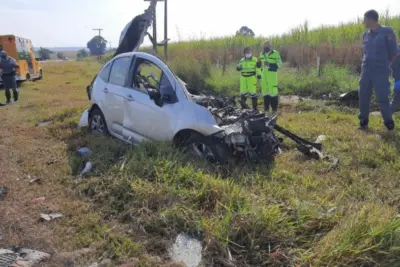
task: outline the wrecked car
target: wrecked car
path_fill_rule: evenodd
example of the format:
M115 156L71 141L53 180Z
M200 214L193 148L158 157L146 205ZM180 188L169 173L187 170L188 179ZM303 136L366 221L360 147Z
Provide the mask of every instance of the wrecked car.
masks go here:
M172 141L176 146L188 148L197 155L213 161L225 163L233 157L243 157L262 161L271 159L279 153L279 147L282 140L275 134L276 130L295 141L303 153L314 158L322 158L321 145L307 141L276 125L276 117L270 117L249 111L236 108L236 99L222 98L191 94L182 80L178 78L163 60L154 55L138 51L146 33L153 40L147 31L151 23L157 1L153 0L146 11L129 22L122 32L119 46L112 59L105 64L86 89L91 105L83 114L80 121L80 126L88 126L90 131L110 135L132 144L137 144L145 140L154 141Z
M235 98L215 98L202 95L194 95L189 92L184 82L177 77L167 65L159 58L150 54L141 52L121 53L105 64L88 88L88 97L91 102L90 108L85 111L81 119L81 126L87 125L90 131L111 135L128 143L137 144L145 140L152 141L171 141L179 147L189 148L197 155L218 162L226 162L233 157L244 157L248 159L263 160L270 160L279 153L279 146L282 140L274 133L275 129L298 143L302 152L316 158L321 158L320 152L321 144L309 142L276 125L276 117L269 117L261 113L257 114L249 110L243 110L236 108Z
M90 130L104 134L110 134L124 141L135 144L139 143L145 140L158 141L170 141L179 146L190 146L196 154L217 161L225 161L233 154L237 152L250 153L258 146L268 146L268 149L259 149L265 152L268 151L265 156L273 156L278 150L279 140L274 134L271 127L267 123L269 119L265 116L244 118L232 125L221 125L209 109L199 104L204 97L191 95L184 84L170 69L162 60L155 56L140 52L121 53L103 66L89 88L88 95L91 101L91 107L83 113L82 124L87 124Z

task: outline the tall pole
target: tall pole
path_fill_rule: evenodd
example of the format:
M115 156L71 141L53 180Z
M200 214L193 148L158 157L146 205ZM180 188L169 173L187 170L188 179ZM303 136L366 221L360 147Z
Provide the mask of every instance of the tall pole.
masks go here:
M153 15L153 41L154 39L153 48L154 51L157 55L157 29L156 12L156 8L154 8Z
M167 61L168 59L167 49L168 45L168 24L167 26L168 19L167 10L168 12L167 5L167 0L164 0L164 56Z

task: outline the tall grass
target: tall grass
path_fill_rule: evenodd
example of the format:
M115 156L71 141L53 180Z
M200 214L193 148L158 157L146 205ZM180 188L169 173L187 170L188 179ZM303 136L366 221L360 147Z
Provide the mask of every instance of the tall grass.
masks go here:
M243 54L242 51L245 46L251 46L256 54L261 52L263 42L267 39L271 40L274 47L280 51L283 60L288 62L293 66L307 66L315 64L317 55L321 57L322 62L326 62L330 61L337 64L355 67L359 66L361 57L361 41L362 35L365 30L360 18L347 23L341 23L335 26L321 26L315 29L309 29L308 21L286 33L278 36L260 37L255 38L249 37L236 36L221 38L214 38L206 40L186 41L172 43L169 47L169 58L172 60L178 58L182 60L182 54L188 53L199 59L205 59L210 60L214 64L227 64L238 61ZM383 25L392 26L395 30L398 37L400 34L400 15L391 16L387 13L381 15L380 21Z
M176 42L169 45L168 54L168 63L178 76L187 83L190 91L235 94L239 92L239 75L233 67L243 55L243 47L251 46L255 55L261 52L263 42L267 39L271 40L274 48L280 52L282 59L286 64L280 71L279 85L282 93L291 93L318 96L332 92L343 92L353 89L357 86L357 75L360 71L362 52L361 38L365 30L360 18L353 21L333 26L321 26L314 29L310 29L307 21L286 33L278 36L260 37L250 37L236 36ZM400 37L400 14L391 16L387 12L381 15L380 21L382 25L390 26L396 31L396 35ZM317 57L320 58L323 74L318 76L316 71ZM142 51L151 52L151 48L145 46ZM157 53L162 57L163 52L161 47ZM111 59L109 55L105 60Z

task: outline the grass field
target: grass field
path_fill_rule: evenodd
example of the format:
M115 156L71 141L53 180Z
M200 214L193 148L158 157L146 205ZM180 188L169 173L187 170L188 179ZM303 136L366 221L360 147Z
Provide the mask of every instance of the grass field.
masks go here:
M44 80L22 85L20 103L1 108L2 116L0 131L0 186L7 186L10 190L4 201L0 202L0 247L19 245L54 253L51 261L41 266L87 266L101 257L113 260L112 266L181 266L168 260L168 249L177 234L185 233L200 239L203 245L204 266L301 266L384 266L400 266L400 220L399 215L400 185L398 179L400 168L400 137L386 135L380 116L371 117L371 131L364 133L358 132L356 110L325 105L320 102L307 101L283 104L279 123L311 140L324 133L327 137L324 146L326 151L339 157L341 162L337 169L330 169L330 162L306 160L288 139L284 141L288 147L272 166L240 166L219 169L176 152L167 144L145 144L133 148L111 138L101 138L76 129L80 114L88 105L85 88L100 67L99 63L88 61L47 63L43 65L45 76ZM86 145L95 151L89 158L95 165L90 177L80 180L75 175L82 160L76 156L76 148ZM61 220L47 223L38 221L39 213L60 212L66 215ZM33 198L46 196L45 203L35 205L30 203ZM298 78L287 69L285 82ZM28 184L32 177L41 178L41 184ZM348 88L354 86L350 80Z

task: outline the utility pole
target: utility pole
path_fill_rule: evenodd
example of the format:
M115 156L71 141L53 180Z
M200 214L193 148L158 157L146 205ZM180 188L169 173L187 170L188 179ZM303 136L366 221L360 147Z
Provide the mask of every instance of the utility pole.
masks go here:
M168 27L167 7L167 0L164 0L164 54L165 60L168 60L167 47L168 49Z
M97 31L99 32L98 36L101 37L101 31L104 29L97 28L96 29L92 29L92 30ZM100 60L102 56L100 54L98 57L98 60Z
M92 30L97 31L100 33L97 35L101 36L101 31L104 29L96 28L98 29L94 29Z
M160 2L164 2L164 38L163 42L159 43L157 41L157 29L156 12L156 8L154 8L153 17L153 48L157 55L157 46L164 46L164 56L166 60L167 58L167 50L168 36L167 27L168 27L167 23L168 19L167 12L167 0L143 0L146 2L154 2L152 1Z

